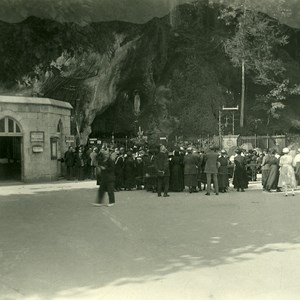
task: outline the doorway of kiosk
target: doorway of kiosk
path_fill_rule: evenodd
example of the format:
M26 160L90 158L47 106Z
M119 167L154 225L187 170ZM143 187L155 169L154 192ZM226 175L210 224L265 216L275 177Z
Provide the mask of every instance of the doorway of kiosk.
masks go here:
M21 181L22 175L22 163L21 165L22 160L21 151L22 137L16 136L0 136L0 181Z

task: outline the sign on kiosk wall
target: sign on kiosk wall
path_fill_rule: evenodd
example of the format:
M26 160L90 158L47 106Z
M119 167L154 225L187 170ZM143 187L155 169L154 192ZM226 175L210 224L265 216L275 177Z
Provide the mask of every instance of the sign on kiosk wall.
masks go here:
M30 134L30 142L42 142L43 144L44 140L44 132L42 131L31 131Z
M39 153L43 152L43 146L39 145L36 145L32 146L32 152L35 153Z
M75 142L75 138L74 135L69 135L71 136L65 136L65 142L68 143L74 143Z

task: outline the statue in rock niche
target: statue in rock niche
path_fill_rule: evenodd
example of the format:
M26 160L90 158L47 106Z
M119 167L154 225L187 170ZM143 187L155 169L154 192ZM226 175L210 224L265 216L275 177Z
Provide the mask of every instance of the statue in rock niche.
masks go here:
M134 92L134 112L137 117L140 113L140 107L141 101L140 97L139 92L140 91L136 90Z

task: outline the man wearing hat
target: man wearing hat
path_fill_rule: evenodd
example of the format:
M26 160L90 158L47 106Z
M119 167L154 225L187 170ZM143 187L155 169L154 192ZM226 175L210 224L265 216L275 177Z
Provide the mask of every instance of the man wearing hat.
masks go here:
M169 164L168 153L166 148L163 144L162 146L161 144L160 151L155 157L154 160L154 165L157 175L157 189L158 197L160 197L162 192L162 188L164 191L163 197L169 197L168 193L169 189L169 179L170 175Z
M204 172L206 173L207 181L207 193L204 195L210 195L211 185L211 177L213 177L214 186L215 190L215 194L218 195L218 189L219 191L218 184L218 153L216 152L216 148L213 146L211 146L205 156L205 160L206 160Z

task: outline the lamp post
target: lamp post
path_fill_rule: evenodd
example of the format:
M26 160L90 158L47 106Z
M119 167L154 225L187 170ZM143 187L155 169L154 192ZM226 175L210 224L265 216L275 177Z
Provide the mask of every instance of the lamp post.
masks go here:
M239 110L239 106L238 105L235 107L224 107L223 105L222 110L223 111L231 111L232 113L232 133L234 136L235 130L235 111L238 111Z
M235 117L234 113L239 110L239 106L238 105L235 107L226 107L222 106L222 109L219 110L219 125L218 123L219 131L219 144L221 148L222 146L222 112L225 111L225 112L227 111L232 112L232 133L234 136L235 132Z

